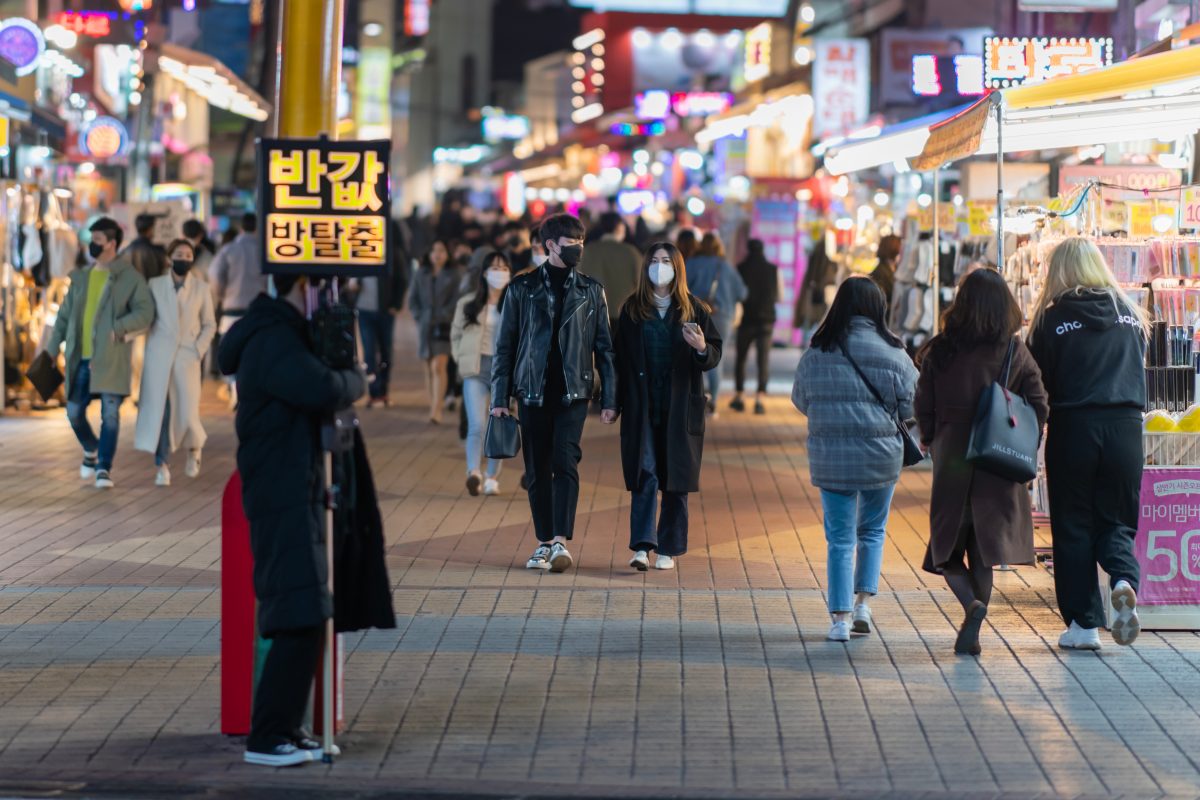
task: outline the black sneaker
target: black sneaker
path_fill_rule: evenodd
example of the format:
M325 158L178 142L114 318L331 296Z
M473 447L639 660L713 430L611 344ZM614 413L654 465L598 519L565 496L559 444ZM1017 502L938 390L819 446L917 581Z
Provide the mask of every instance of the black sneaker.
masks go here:
M746 406L742 398L734 398L729 404L729 408L734 411L741 413L745 411Z
M320 741L316 740L313 735L303 729L299 729L291 738L291 742L297 749L311 753L314 761L322 759L324 754L323 747Z
M278 745L266 751L256 751L247 749L244 754L244 761L249 764L273 767L284 767L304 765L314 760L312 751L301 749L290 742Z
M561 573L570 568L573 564L573 560L567 548L561 543L556 543L552 545L549 561L549 568L551 572L557 573Z
M756 401L754 408L754 415L766 415L766 410L764 404L760 401Z
M550 563L551 547L547 544L540 544L526 563L526 569L546 570L550 569Z
M483 483L483 480L481 476L477 474L470 474L466 481L466 488L471 496L478 496Z
M95 487L98 489L106 490L114 488L114 483L108 470L98 469L95 474Z

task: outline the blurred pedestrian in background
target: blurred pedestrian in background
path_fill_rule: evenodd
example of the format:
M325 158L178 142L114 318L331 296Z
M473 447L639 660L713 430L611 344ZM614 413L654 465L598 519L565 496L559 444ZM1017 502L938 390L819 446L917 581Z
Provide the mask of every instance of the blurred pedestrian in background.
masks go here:
M448 382L448 362L451 352L450 338L454 314L460 294L460 285L464 268L450 262L450 250L445 242L438 240L431 247L414 279L409 307L418 325L419 356L426 365L425 373L430 405L429 420L431 424L441 424Z
M601 237L585 247L584 256L579 268L580 272L595 279L604 287L610 316L610 324L614 326L624 303L634 293L642 263L642 257L636 248L626 243L627 231L626 222L615 212L607 212L601 216L599 223Z
M136 238L126 247L126 255L133 266L147 281L169 272L169 262L163 247L152 241L157 218L153 215L143 213L135 217Z
M755 347L757 360L757 392L755 397L754 414L765 414L764 399L768 389L771 349L776 318L776 307L782 294L781 277L778 267L765 258L763 241L751 238L748 243L748 256L738 266L738 272L747 289L742 320L738 327L735 372L735 396L729 407L738 412L744 412L745 404L743 395L746 376L746 364L751 346Z
M216 251L215 246L208 236L204 224L196 219L190 219L184 222L182 229L183 238L187 240L192 246L195 257L192 264L192 269L206 285L209 281L209 270Z
M739 305L747 298L747 287L738 273L726 259L723 245L719 236L714 230L705 234L694 255L686 259L688 287L689 291L707 304L722 341L730 341L738 322ZM706 377L708 385L708 414L716 416L721 377L719 367L707 372Z
M257 235L257 216L248 212L241 218L241 231L232 242L220 249L212 261L210 268L210 284L219 312L218 331L222 336L243 316L256 297L267 291L267 280L262 270L260 246ZM236 405L236 385L232 376L227 375L226 385L221 393L229 402L231 409Z
M170 454L183 447L188 455L184 473L191 479L199 475L206 434L200 418L201 366L217 328L209 288L193 268L195 250L189 240L177 239L166 249L172 265L170 273L150 280L149 289L155 305L155 318L147 338L135 435L135 449L155 455L156 486L165 487L171 485Z
M869 276L883 292L890 314L894 289L896 265L900 255L902 242L900 236L890 235L882 237L877 249L877 264Z

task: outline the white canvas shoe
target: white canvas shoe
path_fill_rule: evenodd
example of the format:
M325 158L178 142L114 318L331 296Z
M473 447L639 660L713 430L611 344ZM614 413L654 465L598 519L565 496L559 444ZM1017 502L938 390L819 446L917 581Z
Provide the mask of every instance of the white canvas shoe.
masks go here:
M670 556L665 556L661 554L657 556L655 564L655 569L662 570L670 570L675 568L675 559Z
M497 480L493 478L489 478L484 481L483 490L483 494L486 496L497 496L500 492L500 486Z
M833 623L827 637L828 641L841 642L850 642L850 622L842 620Z
M1064 649L1087 650L1095 651L1101 649L1101 642L1097 628L1083 628L1073 621L1070 627L1060 636L1059 647Z
M97 467L98 454L93 452L84 452L83 459L80 468L80 479L85 481L94 480L96 475Z
M189 478L193 479L199 477L201 466L201 451L197 450L192 450L188 452L187 462L185 468L185 475Z
M872 616L870 608L867 604L863 603L855 605L853 612L852 632L862 634L870 634L872 627Z
M629 563L630 566L641 572L647 571L649 567L648 552L643 550L639 550L633 556Z
M167 465L163 465L158 468L155 483L155 485L159 487L169 487L171 484L171 475L169 467Z

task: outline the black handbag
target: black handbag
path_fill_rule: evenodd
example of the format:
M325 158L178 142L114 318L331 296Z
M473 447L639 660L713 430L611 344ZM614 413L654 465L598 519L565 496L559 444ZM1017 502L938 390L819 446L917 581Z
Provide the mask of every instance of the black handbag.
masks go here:
M64 382L64 376L57 366L56 361L49 353L43 350L32 361L26 375L43 400L47 402Z
M489 417L485 438L485 456L489 459L509 459L517 456L521 447L521 438L519 422L515 417L510 415L498 417L494 416Z
M844 356L849 362L876 400L894 422L902 445L903 453L903 466L908 467L914 466L925 460L925 456L907 425L899 418L898 409L892 409L886 404L881 395L849 354L847 349L843 343L841 350Z
M1008 389L1016 342L1015 338L1010 344L999 380L984 389L981 395L972 427L966 455L967 462L982 470L1017 483L1027 483L1037 476L1037 457L1041 433L1036 413L1024 398Z

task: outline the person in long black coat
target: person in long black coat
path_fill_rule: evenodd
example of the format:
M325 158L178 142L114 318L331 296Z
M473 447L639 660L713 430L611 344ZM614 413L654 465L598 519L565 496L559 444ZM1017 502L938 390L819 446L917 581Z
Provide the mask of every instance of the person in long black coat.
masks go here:
M688 293L684 259L676 247L668 243L651 244L638 275L636 290L622 308L615 338L621 430L622 466L627 489L632 493L630 549L635 553L629 565L642 572L649 567L649 551L657 550L656 569L673 569L675 558L687 552L688 493L698 492L706 419L706 401L703 375L721 362L722 339L703 302ZM661 509L656 523L656 508L661 490Z
M321 649L322 625L333 613L324 540L324 475L320 425L326 416L349 406L366 392L366 380L358 371L329 369L313 352L303 308L303 282L291 276L275 276L278 299L261 294L222 340L218 359L224 375L236 375L239 401L236 418L238 441L237 462L243 485L243 504L249 522L260 635L272 641L256 691L245 761L268 766L290 766L314 760L313 753L320 746L300 728Z

